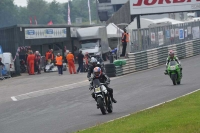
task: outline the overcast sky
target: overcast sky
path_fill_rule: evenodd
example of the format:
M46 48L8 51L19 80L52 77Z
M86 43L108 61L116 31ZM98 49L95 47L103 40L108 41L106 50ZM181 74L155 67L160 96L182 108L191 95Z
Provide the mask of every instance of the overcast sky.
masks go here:
M19 6L27 6L27 0L14 0L14 3ZM56 1L61 3L68 2L68 0L56 0ZM44 1L50 2L54 1L52 0L46 0Z

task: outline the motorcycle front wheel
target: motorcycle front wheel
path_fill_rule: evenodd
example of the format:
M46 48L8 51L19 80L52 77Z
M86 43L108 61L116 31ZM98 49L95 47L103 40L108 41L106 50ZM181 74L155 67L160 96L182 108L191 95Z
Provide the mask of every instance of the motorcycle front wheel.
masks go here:
M103 100L100 96L99 98L98 96L97 101L99 105L99 107L103 115L107 114L106 113L106 111Z
M110 97L108 97L107 105L107 109L108 113L112 113L113 111L112 101Z
M177 74L171 74L171 79L173 83L173 85L176 85L177 83L176 79L177 81Z

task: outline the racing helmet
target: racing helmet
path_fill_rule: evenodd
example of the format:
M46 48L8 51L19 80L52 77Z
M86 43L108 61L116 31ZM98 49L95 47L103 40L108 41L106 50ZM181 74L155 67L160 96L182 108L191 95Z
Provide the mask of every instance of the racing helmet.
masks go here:
M101 68L100 67L96 67L93 69L93 73L95 77L100 77L102 73Z
M169 53L170 58L173 58L174 56L174 51L172 50L170 50Z
M90 61L90 63L94 66L98 65L97 64L97 59L93 57L92 57Z

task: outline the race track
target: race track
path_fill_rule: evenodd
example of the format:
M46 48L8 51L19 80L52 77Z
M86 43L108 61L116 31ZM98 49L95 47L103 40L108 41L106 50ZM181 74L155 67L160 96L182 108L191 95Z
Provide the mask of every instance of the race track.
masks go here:
M63 77L56 77L52 80L45 80L45 75L38 77L44 79L41 83L31 79L34 81L33 85L25 84L21 83L20 88L16 88L14 84L8 84L9 80L4 83L4 81L0 82L1 87L0 88L1 95L0 102L0 133L64 133L72 132L89 127L138 111L160 103L180 96L200 88L200 56L189 58L181 61L183 68L183 79L181 85L173 86L169 77L163 74L165 66L161 66L153 69L128 75L118 78L119 77L112 79L111 86L114 90L114 96L118 103L114 104L114 113L102 116L100 110L96 110L96 104L91 96L91 92L88 89L88 83L85 78L86 74L74 75L73 79L79 79L79 82L74 85L69 85L76 81ZM16 101L10 100L12 95L18 100ZM50 82L60 82L51 86ZM23 78L19 79L16 80L27 80ZM48 85L48 87L44 87L44 85ZM25 86L29 86L28 90ZM68 87L65 83L69 84Z

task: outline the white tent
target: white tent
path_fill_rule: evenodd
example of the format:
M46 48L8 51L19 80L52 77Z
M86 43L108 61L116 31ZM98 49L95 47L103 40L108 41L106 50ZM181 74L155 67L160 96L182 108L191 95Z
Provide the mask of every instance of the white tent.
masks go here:
M107 29L107 34L108 38L118 38L122 36L123 30L118 27L113 23L111 23L106 27Z

